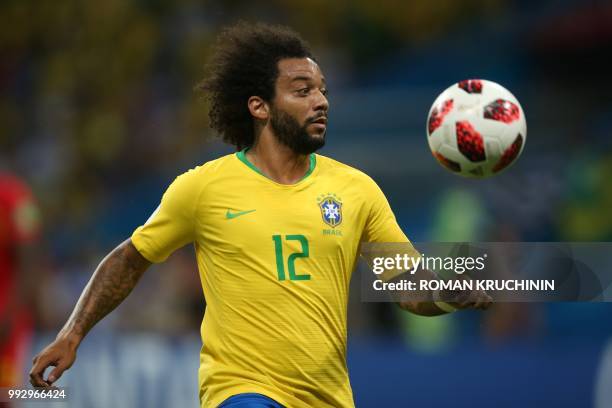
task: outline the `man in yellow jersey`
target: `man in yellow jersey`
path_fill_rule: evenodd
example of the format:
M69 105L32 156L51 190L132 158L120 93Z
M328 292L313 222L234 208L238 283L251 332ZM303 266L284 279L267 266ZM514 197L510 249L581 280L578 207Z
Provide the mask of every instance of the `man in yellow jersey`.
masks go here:
M354 405L346 364L346 320L349 283L361 242L407 242L384 196L373 180L362 172L313 152L324 146L329 106L324 76L305 42L294 32L284 27L241 23L225 30L220 37L206 78L200 86L209 98L211 126L239 151L198 166L175 179L163 196L160 205L150 218L101 262L57 339L36 357L30 376L35 386L49 386L74 362L76 350L86 333L128 295L150 263L163 262L174 250L193 242L207 306L201 329L203 344L200 356L200 398L202 407L350 407ZM401 307L426 316L446 313L433 303L405 303ZM482 294L466 298L458 307L485 308L491 300ZM48 366L56 366L45 380L44 371Z

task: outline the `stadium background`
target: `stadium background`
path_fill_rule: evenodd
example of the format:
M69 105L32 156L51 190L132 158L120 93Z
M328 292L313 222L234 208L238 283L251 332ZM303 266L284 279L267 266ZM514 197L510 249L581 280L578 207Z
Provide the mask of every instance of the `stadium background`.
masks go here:
M609 241L612 237L612 137L612 99L605 54L612 52L612 5L604 1L511 1L497 0L388 2L384 1L205 1L187 0L167 1L107 0L103 2L6 0L0 4L0 162L30 182L42 208L44 229L34 350L38 351L59 329L99 260L153 212L166 186L178 173L229 151L208 128L204 102L192 88L201 79L211 42L222 26L240 19L283 23L294 27L312 44L329 81L331 109L327 146L321 152L366 171L382 186L406 234L414 240L549 241ZM610 406L612 314L611 304L557 304L499 305L486 313L466 312L432 320L403 314L388 305L361 303L355 278L349 312L349 364L357 407L424 406L569 407ZM198 329L204 305L191 247L150 270L127 301L90 333L80 350L76 364L60 381L72 393L71 407L125 407L188 406L197 400ZM483 181L464 180L446 172L430 156L425 137L425 121L431 102L445 87L464 78L486 78L505 85L520 99L528 119L527 147L518 163L499 177Z

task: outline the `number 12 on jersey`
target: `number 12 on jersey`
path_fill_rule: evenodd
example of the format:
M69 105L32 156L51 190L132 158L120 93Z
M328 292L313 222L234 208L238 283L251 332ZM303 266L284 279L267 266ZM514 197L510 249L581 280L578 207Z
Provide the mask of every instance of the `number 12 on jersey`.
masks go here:
M303 235L299 234L300 235L285 235L285 241L299 241L301 244L302 252L295 252L289 255L287 259L287 267L289 274L289 280L310 280L311 276L308 274L302 274L298 275L295 270L295 260L299 258L305 258L309 257L309 246L307 238ZM274 242L275 249L276 263L278 278L281 281L286 279L283 254L283 240L281 235L273 235L272 238Z

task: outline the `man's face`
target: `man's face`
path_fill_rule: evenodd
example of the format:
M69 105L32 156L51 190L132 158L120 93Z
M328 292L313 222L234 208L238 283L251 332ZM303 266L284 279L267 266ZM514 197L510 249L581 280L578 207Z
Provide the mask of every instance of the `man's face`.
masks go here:
M328 102L326 96L327 92L324 78L317 64L309 58L292 58L279 61L278 66L279 73L275 87L275 96L271 108L270 124L278 140L298 154L309 154L321 148L325 143L325 136L327 124Z

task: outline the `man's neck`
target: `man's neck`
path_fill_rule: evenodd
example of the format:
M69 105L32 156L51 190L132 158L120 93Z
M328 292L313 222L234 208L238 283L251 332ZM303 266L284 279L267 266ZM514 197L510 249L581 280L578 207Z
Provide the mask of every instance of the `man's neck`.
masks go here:
M309 155L303 155L297 154L286 146L278 142L272 134L262 132L256 143L246 152L247 159L267 177L280 184L295 184L305 177L310 167L310 160Z

